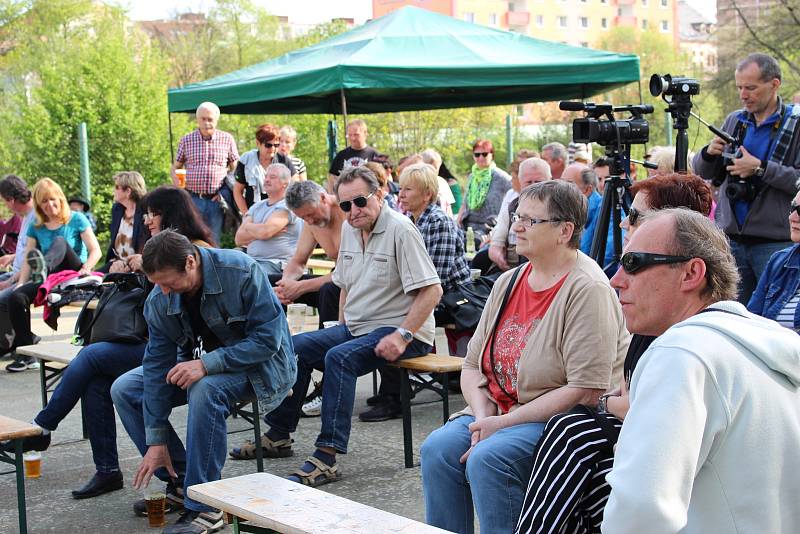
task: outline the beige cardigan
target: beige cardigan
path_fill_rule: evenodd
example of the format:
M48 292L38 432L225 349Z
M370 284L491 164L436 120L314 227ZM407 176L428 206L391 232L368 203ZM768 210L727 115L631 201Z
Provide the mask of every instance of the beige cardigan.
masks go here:
M578 259L541 321L530 335L522 352L518 368L517 391L520 404L524 404L550 391L563 386L597 389L607 389L621 380L624 360L630 340L617 296L600 266L578 250ZM503 274L494 285L474 334L469 343L463 369L481 370L481 361L513 270ZM487 380L484 375L478 388L494 402L487 387ZM515 284L526 283L525 277L519 276ZM468 408L462 413L471 413Z

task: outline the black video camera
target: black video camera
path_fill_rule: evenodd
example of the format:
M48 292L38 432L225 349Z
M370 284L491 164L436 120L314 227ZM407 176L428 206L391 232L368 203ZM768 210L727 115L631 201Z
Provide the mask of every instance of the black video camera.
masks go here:
M634 144L646 144L649 139L649 125L642 115L653 112L653 107L649 105L631 105L614 107L609 104L600 104L563 101L558 105L561 110L586 112L587 116L573 121L573 141L579 143L597 143L603 146L618 146ZM631 112L631 118L626 120L615 120L613 112ZM608 119L601 119L604 115Z
M669 74L662 75L654 74L650 77L649 89L652 96L657 97L660 95L665 96L688 96L700 94L700 83L695 79L677 76L673 77Z

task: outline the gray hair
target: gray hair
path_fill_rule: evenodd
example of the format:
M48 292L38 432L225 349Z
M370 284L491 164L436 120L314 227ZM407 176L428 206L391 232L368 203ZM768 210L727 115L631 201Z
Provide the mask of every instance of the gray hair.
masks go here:
M547 144L542 147L542 152L549 150L551 151L551 159L558 159L566 162L568 158L568 152L566 148L562 143L558 142L552 142Z
M334 186L334 193L338 196L338 190L340 185L350 183L357 179L361 179L367 184L370 191L371 192L377 191L380 187L380 183L372 170L364 166L359 166L357 167L352 167L341 172Z
M587 220L587 200L585 196L573 182L561 180L549 180L530 185L520 192L520 201L529 199L543 202L548 213L547 217L562 222L573 222L574 228L572 236L567 246L573 249L578 249L580 245L581 235Z
M288 183L291 178L291 173L287 166L281 163L271 163L267 168L264 173L267 174L272 170L277 171L278 178L284 183Z
M762 81L769 81L773 79L778 79L779 81L782 79L780 65L773 57L762 53L752 53L739 62L736 67L736 72L741 72L744 68L753 63L757 65L761 74L760 79Z
M524 160L519 164L518 175L521 174L530 167L531 168L537 170L542 173L546 176L549 181L552 177L552 175L550 167L545 160L538 157L531 157Z
M149 275L169 269L179 272L185 272L186 257L196 254L195 247L187 237L172 229L165 229L146 241L142 254L142 270Z
M296 140L297 138L297 133L295 129L291 126L290 125L286 125L282 127L281 126L279 133L280 136L284 136L292 138Z
M309 180L305 181L300 181L292 183L287 189L285 195L285 203L290 210L297 210L308 204L318 205L321 201L322 197L325 193L324 189L318 184L312 181Z
M196 117L200 112L201 110L206 109L210 111L214 114L216 118L219 118L221 114L220 110L218 106L212 102L207 101L200 104L196 111Z
M424 163L428 164L434 167L437 172L443 161L441 156L435 149L429 148L419 153Z
M599 180L595 171L587 168L581 171L580 177L581 179L581 183L585 186L590 186L596 190L599 184Z
M709 218L696 211L684 208L670 208L648 213L647 223L660 216L669 216L674 220L675 226L672 238L671 249L666 253L702 259L705 264L707 284L701 294L707 297L713 302L736 299L738 292L739 273L726 236Z

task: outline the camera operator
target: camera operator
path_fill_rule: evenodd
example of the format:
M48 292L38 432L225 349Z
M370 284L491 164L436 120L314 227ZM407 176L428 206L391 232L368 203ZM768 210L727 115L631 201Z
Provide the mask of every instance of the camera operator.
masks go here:
M717 221L728 237L741 276L739 302L747 303L772 253L791 245L786 215L793 197L797 191L800 177L800 106L783 103L778 94L781 83L780 67L775 59L765 54L755 53L749 55L736 66L735 77L737 91L744 108L729 115L721 128L737 141L732 145L716 136L693 160L694 172L720 187Z

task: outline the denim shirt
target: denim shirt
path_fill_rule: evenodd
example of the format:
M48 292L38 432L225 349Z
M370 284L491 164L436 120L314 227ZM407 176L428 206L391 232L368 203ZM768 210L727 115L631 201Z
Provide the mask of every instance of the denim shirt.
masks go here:
M749 311L758 315L774 320L789 299L796 293L800 280L800 244L796 244L774 253L770 259L747 306ZM800 306L797 307L794 319L794 328L797 329L800 324Z
M240 251L205 248L196 248L200 255L203 278L200 314L223 345L200 357L209 375L224 373L246 373L257 396L262 413L268 413L278 406L289 393L296 379L296 359L285 315L263 271L253 259ZM175 386L166 382L166 374L177 362L190 360L193 335L189 315L182 310L181 295L172 292L166 296L157 285L146 300L144 315L149 328L149 339L143 359L144 389L143 410L147 445L167 443L168 420L172 407L171 400Z

